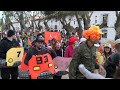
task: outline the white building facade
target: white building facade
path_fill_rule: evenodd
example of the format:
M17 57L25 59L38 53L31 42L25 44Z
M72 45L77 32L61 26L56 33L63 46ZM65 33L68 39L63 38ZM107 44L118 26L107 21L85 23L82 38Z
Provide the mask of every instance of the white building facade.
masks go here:
M94 11L91 17L91 20L90 25L98 25L99 24L100 25L105 22L106 26L105 24L103 28L101 28L101 30L104 34L105 35L101 38L105 38L110 40L114 40L115 38L116 32L114 26L114 25L116 21L116 15L115 11Z
M94 11L93 14L92 14L90 19L91 21L90 20L90 25L99 25L97 24L101 25L103 23L106 25L102 27L104 28L101 28L101 30L104 34L105 35L101 38L111 39L109 40L114 40L116 33L115 28L114 30L114 25L116 21L116 15L115 11ZM63 28L63 26L60 21L53 19L51 20L50 20L47 22L49 27L50 27L51 30L57 30L61 31L65 30ZM72 17L71 19L71 17L67 17L66 20L68 23L70 20L70 25L74 27L72 28L74 28L78 27L78 23L77 22L76 17ZM20 30L21 28L20 29L20 25L21 24L17 23L12 24L14 25L15 29ZM45 29L45 27L43 22L44 21L40 22L40 24L43 28L44 31ZM83 22L82 25L84 28ZM38 23L38 21L35 22Z

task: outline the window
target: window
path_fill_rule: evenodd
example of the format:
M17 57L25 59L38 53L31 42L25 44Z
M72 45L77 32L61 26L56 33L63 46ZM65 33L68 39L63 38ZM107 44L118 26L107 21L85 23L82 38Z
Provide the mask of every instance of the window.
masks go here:
M74 23L75 25L75 21L74 19Z
M104 14L103 17L103 23L107 23L108 15L109 14Z
M95 24L97 24L97 16L95 16Z
M102 38L107 38L107 30L103 30L101 31L105 34L102 35Z
M103 17L102 27L107 27L108 15L109 14L104 14Z
M55 29L57 29L57 25L55 25Z
M69 18L69 21L73 20L71 19L73 18Z

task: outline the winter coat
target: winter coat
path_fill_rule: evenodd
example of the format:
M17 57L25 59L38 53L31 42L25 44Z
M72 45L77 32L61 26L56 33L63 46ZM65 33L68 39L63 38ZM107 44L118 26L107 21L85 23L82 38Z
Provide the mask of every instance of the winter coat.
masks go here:
M0 43L0 58L5 59L6 59L6 54L8 50L14 47L20 46L18 42L15 40L11 41L6 38L3 38Z
M74 49L72 45L68 45L66 48L64 57L65 56L66 57L73 57L75 49Z

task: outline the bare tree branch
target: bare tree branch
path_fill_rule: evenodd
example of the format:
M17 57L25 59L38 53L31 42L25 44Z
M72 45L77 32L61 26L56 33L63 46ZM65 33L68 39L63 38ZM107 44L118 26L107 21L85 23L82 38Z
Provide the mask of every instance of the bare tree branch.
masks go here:
M91 11L91 15L90 13L89 17L90 19L93 13L93 11Z
M16 15L12 16L16 19L16 21L20 22L21 21L14 16Z

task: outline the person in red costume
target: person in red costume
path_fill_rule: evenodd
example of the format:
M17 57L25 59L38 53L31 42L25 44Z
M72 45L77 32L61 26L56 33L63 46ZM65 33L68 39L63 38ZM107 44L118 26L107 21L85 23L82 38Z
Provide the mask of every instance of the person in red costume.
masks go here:
M76 42L78 39L78 38L74 36L70 38L68 42L68 46L66 48L65 53L65 57L73 57L76 46Z

